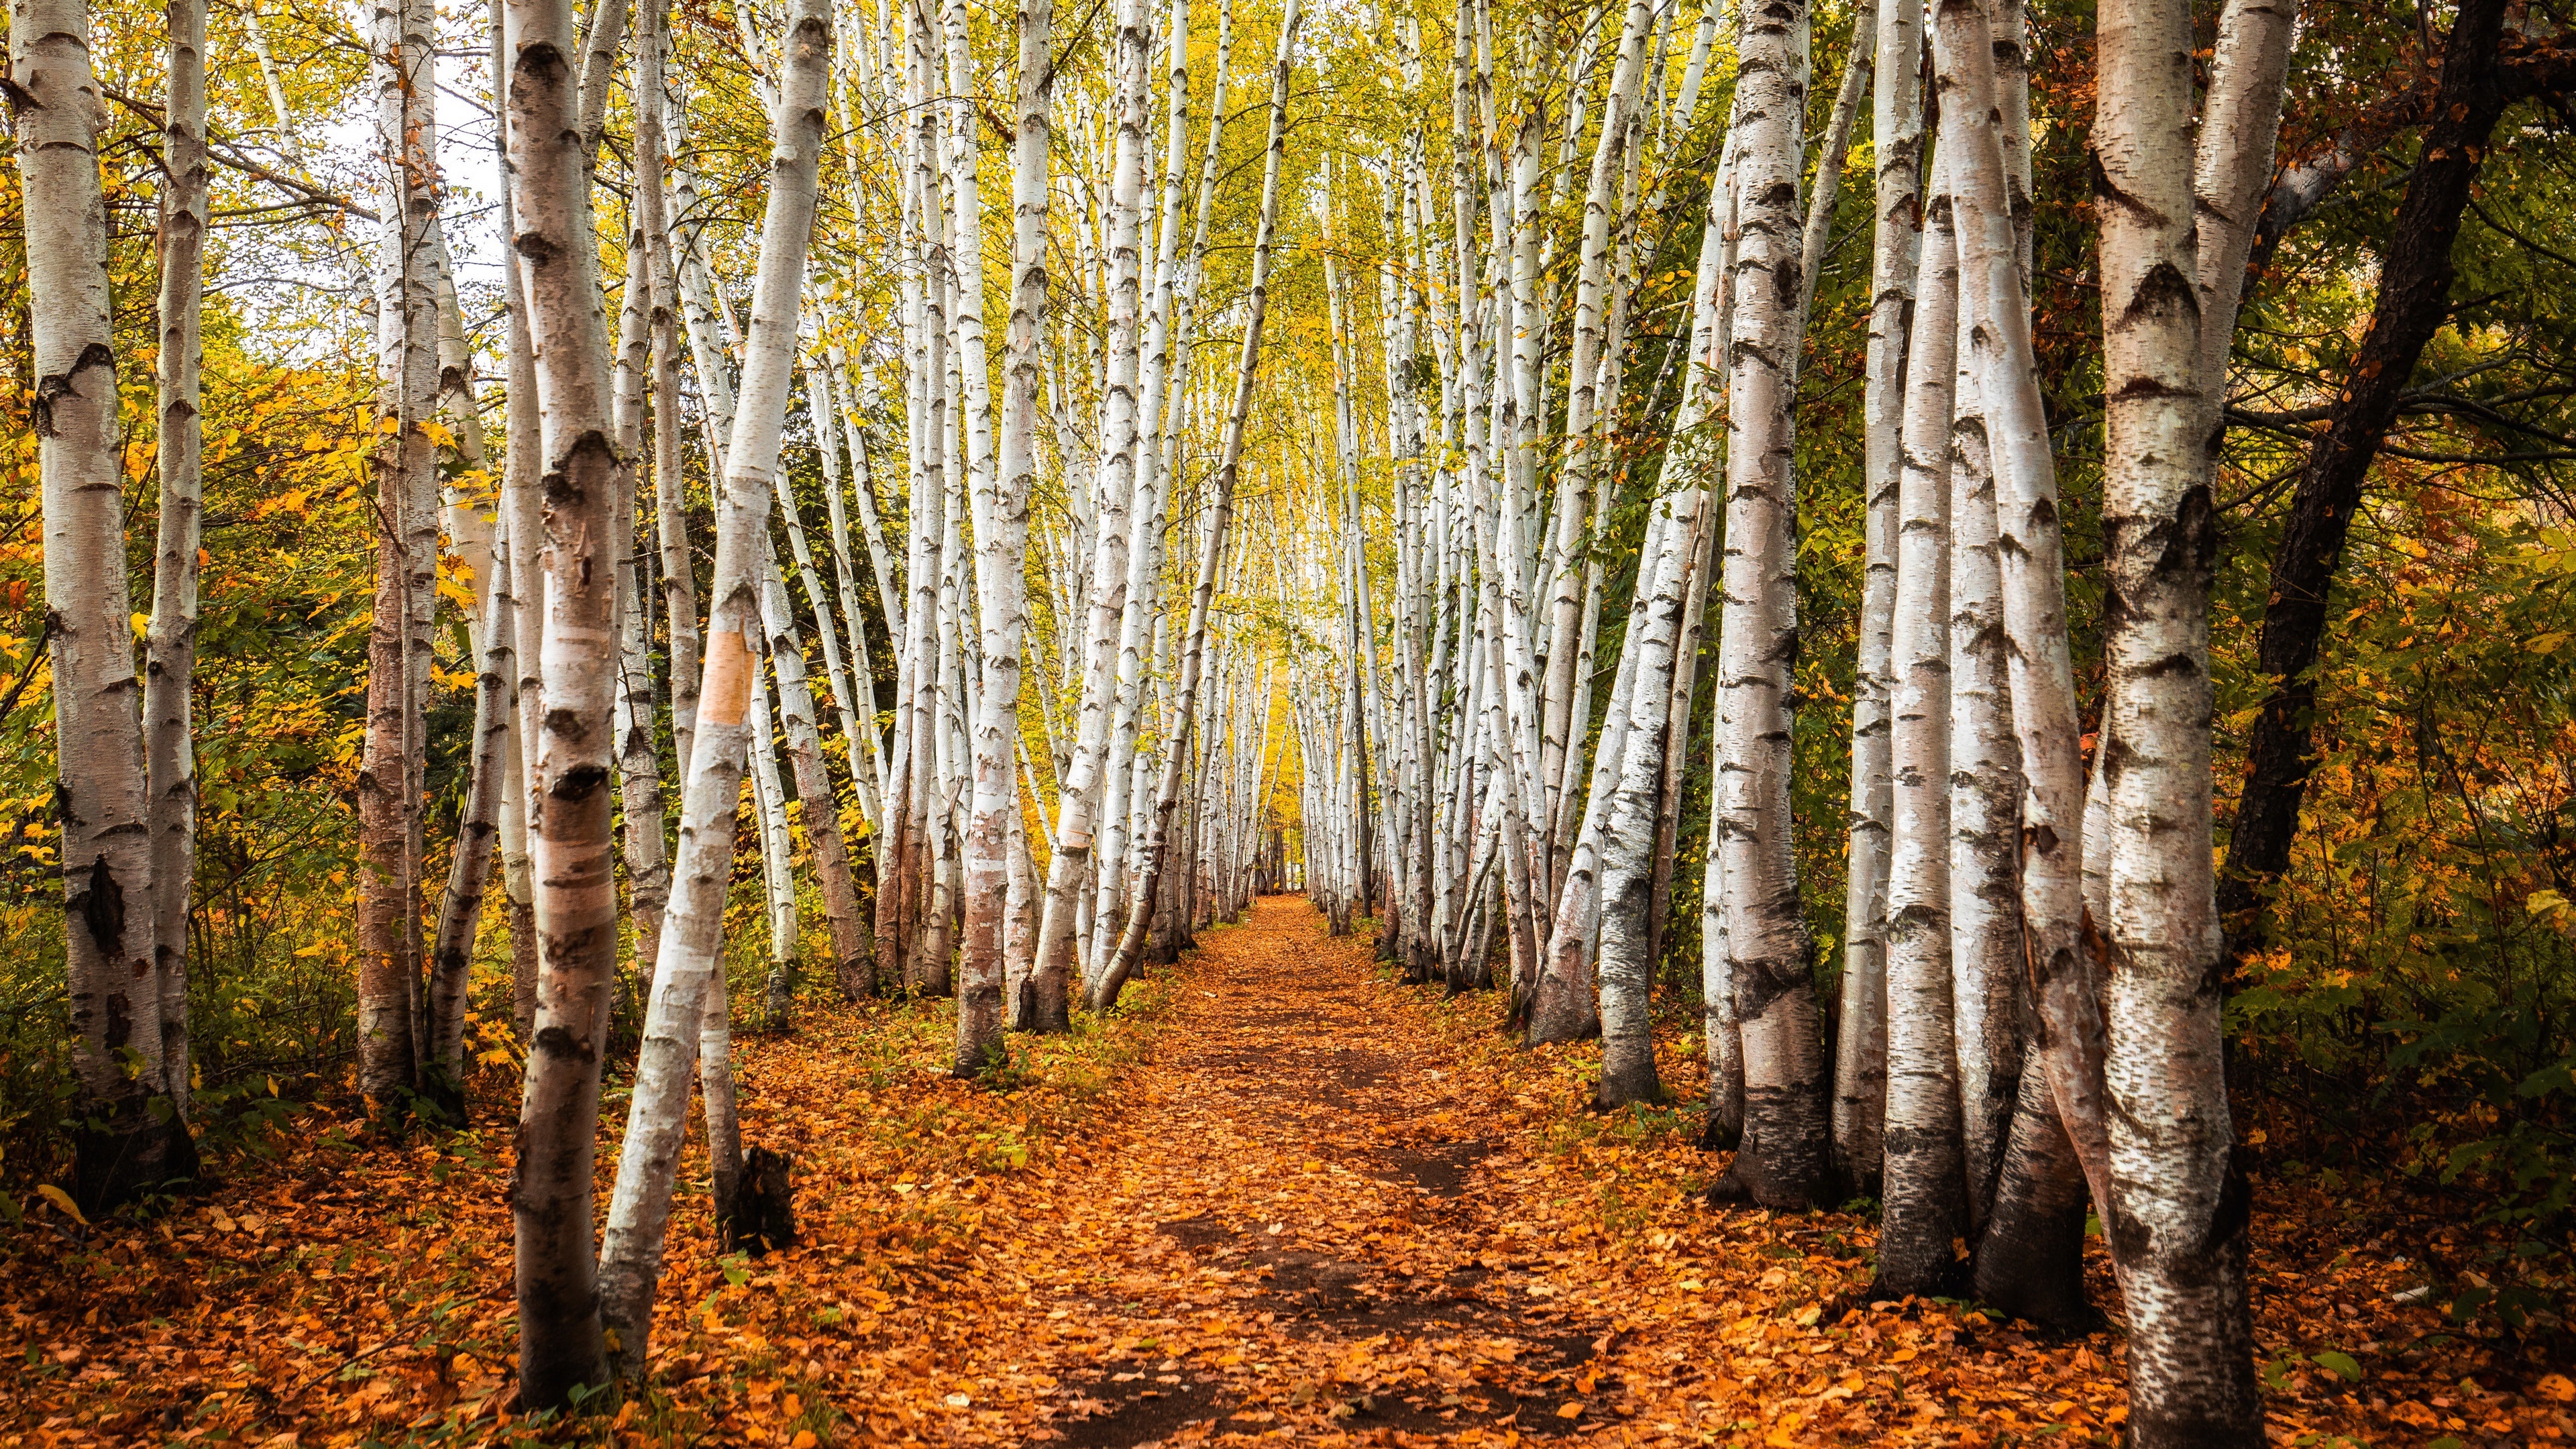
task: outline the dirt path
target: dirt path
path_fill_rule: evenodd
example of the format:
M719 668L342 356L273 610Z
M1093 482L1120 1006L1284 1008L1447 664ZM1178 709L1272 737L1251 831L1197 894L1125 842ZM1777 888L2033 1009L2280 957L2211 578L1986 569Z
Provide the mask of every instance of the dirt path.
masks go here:
M1601 1315L1550 1303L1546 1286L1513 1270L1513 1238L1496 1206L1496 1176L1516 1147L1487 1135L1492 1124L1451 1044L1408 1031L1407 1013L1390 1012L1362 941L1330 939L1302 899L1266 898L1242 928L1208 933L1163 1037L1164 1050L1134 1075L1130 1144L1079 1212L1099 1228L1090 1252L1042 1285L1131 1343L1077 1381L1062 1432L1070 1446L1122 1446L1206 1432L1257 1432L1298 1423L1442 1433L1508 1424L1526 1435L1572 1431L1578 1420L1556 1412L1588 1394ZM1183 1355L1182 1341L1218 1350Z

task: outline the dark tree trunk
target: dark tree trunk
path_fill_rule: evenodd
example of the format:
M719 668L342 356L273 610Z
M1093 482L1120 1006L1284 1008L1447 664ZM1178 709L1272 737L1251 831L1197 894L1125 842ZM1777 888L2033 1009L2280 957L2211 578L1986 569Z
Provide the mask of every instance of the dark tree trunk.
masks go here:
M2354 356L2344 389L2303 470L2274 562L2259 648L2260 665L2273 684L2248 740L2246 773L2218 886L2218 906L2233 960L2244 960L2264 944L2259 898L2288 867L2306 782L2315 762L2313 669L2320 651L2330 593L2368 472L2422 351L2449 317L2454 245L2471 188L2498 121L2521 87L2499 84L2498 57L2506 0L2464 0L2447 42L2435 105L2381 265L2379 289L2370 326Z

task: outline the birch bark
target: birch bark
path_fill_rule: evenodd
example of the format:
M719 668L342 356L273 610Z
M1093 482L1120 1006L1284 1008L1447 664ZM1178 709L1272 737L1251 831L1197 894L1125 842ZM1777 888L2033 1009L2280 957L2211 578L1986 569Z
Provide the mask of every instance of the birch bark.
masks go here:
M376 141L387 170L387 215L378 270L378 345L382 442L376 459L379 556L370 629L367 722L358 786L360 835L359 1086L379 1127L397 1127L418 1084L422 1039L417 756L426 689L428 601L416 597L425 585L419 508L435 496L436 448L428 433L437 393L434 302L427 282L430 230L436 215L432 40L422 7L402 0L378 0L371 12ZM435 570L436 523L428 519L429 568Z
M2104 534L2109 591L2102 785L2108 790L2108 921L2099 921L2109 1037L2106 1090L2109 1192L2102 1215L2131 1321L2131 1442L2143 1446L2264 1443L2265 1425L2256 1378L2247 1276L2249 1187L2234 1161L2221 1016L2222 962L2213 867L2208 600L2218 533L2209 485L2212 370L2205 364L2195 218L2193 18L2183 0L2109 0L2097 14L2103 80L2092 138L2100 200L2106 406ZM2217 154L2249 148L2241 134Z
M90 62L90 15L84 0L13 0L10 40L34 368L32 418L41 484L46 604L50 623L69 1007L82 1106L106 1125L75 1138L75 1195L91 1212L194 1171L187 1137L153 1124L150 1104L166 1094L153 932L150 814L125 565L122 477L104 209L96 148L103 103ZM122 1052L139 1054L140 1070L129 1073Z
M1661 1099L1662 1087L1655 1068L1650 1009L1654 971L1647 903L1654 868L1646 856L1655 837L1670 731L1671 697L1692 565L1699 552L1707 494L1694 487L1672 495L1660 545L1652 557L1652 595L1642 628L1622 650L1637 656L1622 749L1608 814L1601 879L1600 1005L1603 1036L1603 1070L1595 1102L1605 1108Z
M1950 451L1958 301L1958 255L1940 164L1936 161L1923 236L1908 356L1893 613L1892 826L1887 895L1884 1219L1874 1293L1931 1293L1956 1277L1954 1242L1967 1228L1957 1053L1953 1033L1950 836L1952 678L1949 659Z
M1837 1044L1834 1139L1838 1167L1846 1179L1865 1190L1879 1175L1886 1080L1886 897L1892 798L1889 719L1903 419L1911 376L1907 370L1923 222L1922 157L1921 10L1912 4L1892 3L1877 9L1872 101L1875 174L1871 295L1863 405L1864 581L1854 699L1844 966Z
M1729 697L1720 741L1721 847L1731 982L1743 1047L1747 1122L1732 1176L1765 1207L1804 1206L1822 1195L1828 1164L1828 1083L1820 1046L1810 938L1800 913L1790 830L1791 667L1796 645L1792 386L1801 236L1796 200L1804 100L1795 54L1807 18L1804 0L1749 0L1740 14L1737 191L1738 240L1729 364L1729 439L1719 688Z
M1019 100L1013 162L1012 296L996 482L977 523L976 578L982 628L983 686L973 739L973 801L968 830L966 909L956 1069L962 1074L980 1070L1000 1048L1013 967L1025 978L1030 940L1013 941L1025 904L1031 902L1014 762L1018 753L1029 507L1037 481L1038 390L1048 302L1046 256L1052 65L1053 0L1022 0L1018 15Z
M1970 320L1969 363L1979 370L1996 492L1996 514L2012 708L2025 778L2021 817L2021 903L2026 955L2043 1025L2037 1037L2045 1070L2098 1202L2109 1200L2101 1079L2102 1029L2097 974L2081 938L2081 820L2083 785L2066 618L2054 464L2037 385L1996 80L1994 26L1981 0L1946 0L1934 13L1934 61L1961 254L1961 307Z
M171 0L166 8L168 76L163 141L164 184L158 240L160 338L155 370L160 490L154 557L154 596L146 640L146 674L143 691L151 860L153 934L164 1084L183 1120L190 1091L187 990L196 826L191 704L199 605L199 560L203 505L200 387L204 239L208 223L206 6L203 0Z
M1197 568L1173 720L1140 879L1114 957L1104 971L1090 1005L1098 1012L1111 1010L1144 948L1148 917L1167 863L1171 820L1179 800L1200 683L1213 595L1230 522L1247 418L1257 377L1277 222L1279 180L1283 163L1296 34L1301 18L1300 0L1286 0L1272 80L1262 200L1255 238L1243 341L1215 479L1210 521ZM1186 32L1176 25L1176 43L1186 44Z
M622 1378L640 1377L647 1360L651 1317L693 1070L699 1063L702 1033L715 1046L726 1032L719 960L756 671L762 562L797 332L797 310L816 203L833 32L828 0L797 0L785 39L768 190L739 409L727 453L727 476L718 504L717 548L697 735L685 779L677 868L600 1261L598 1301ZM709 1137L720 1138L719 1106L730 1119L730 1077L710 1050L706 1058ZM728 1186L732 1147L719 1140L716 1153L720 1189Z
M600 1084L618 942L610 793L610 715L617 674L614 518L627 470L612 432L610 346L595 273L595 242L573 64L575 37L570 0L509 0L505 12L515 252L531 328L542 420L543 563L540 728L532 740L531 823L536 922L542 946L537 1015L528 1064L512 1198L516 1234L522 1404L530 1409L563 1406L577 1387L600 1382L605 1374L592 1242L593 1165Z
M1083 683L1073 762L1061 788L1057 816L1058 848L1050 862L1036 962L1020 1027L1058 1033L1068 1029L1077 882L1091 862L1109 711L1114 698L1115 648L1127 604L1129 511L1134 479L1140 190L1145 147L1146 58L1151 42L1143 0L1124 0L1119 24L1121 95L1107 230L1111 255L1110 318L1100 440L1094 483L1098 508Z

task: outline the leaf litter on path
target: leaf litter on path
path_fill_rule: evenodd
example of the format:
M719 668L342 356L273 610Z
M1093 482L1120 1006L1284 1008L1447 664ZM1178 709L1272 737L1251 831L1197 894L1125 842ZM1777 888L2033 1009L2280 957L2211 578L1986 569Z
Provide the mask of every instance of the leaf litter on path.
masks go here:
M111 1225L68 1253L22 1242L0 1296L24 1363L0 1407L0 1447L97 1443L351 1444L547 1442L1183 1446L1276 1440L1305 1444L2083 1443L2112 1441L2125 1413L2117 1333L2053 1339L1946 1302L1864 1303L1873 1232L1859 1216L1714 1212L1695 1196L1723 1163L1696 1151L1692 1112L1584 1110L1598 1047L1521 1049L1499 1031L1499 1001L1398 985L1376 971L1365 938L1331 938L1303 901L1273 896L1084 1036L1014 1039L1011 1067L980 1084L945 1077L951 1017L937 1005L816 1010L793 1037L740 1039L748 1138L795 1154L803 1243L759 1262L715 1256L704 1205L704 1155L689 1158L657 1325L652 1393L605 1419L548 1427L512 1417L508 1212L505 1116L443 1144L364 1149L313 1121L291 1153L155 1223ZM2320 1291L2351 1311L2351 1254L2320 1276L2290 1224L2258 1217L2257 1273L2275 1438L2287 1443L2563 1440L2572 1427L2559 1401L2414 1379L2397 1340L2439 1318L2376 1293L2330 1346L2299 1307ZM1677 1030L1661 1045L1676 1102L1697 1100L1695 1056Z

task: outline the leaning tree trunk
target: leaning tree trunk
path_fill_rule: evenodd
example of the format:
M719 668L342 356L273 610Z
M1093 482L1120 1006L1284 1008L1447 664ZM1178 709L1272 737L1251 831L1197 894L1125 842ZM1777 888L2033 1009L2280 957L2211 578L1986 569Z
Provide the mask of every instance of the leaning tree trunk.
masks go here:
M1719 689L1730 697L1719 743L1726 928L1745 1073L1746 1123L1733 1175L1759 1204L1775 1207L1805 1207L1825 1192L1828 1142L1826 1062L1822 1059L1811 941L1800 910L1791 831L1791 669L1797 632L1792 383L1802 229L1796 201L1805 96L1797 56L1807 21L1805 0L1756 0L1742 11L1738 92L1737 253L1729 381L1730 441L1728 454Z
M619 938L611 824L611 715L618 674L616 563L608 554L626 469L612 431L610 346L596 275L596 250L572 59L576 35L569 0L509 0L505 11L514 235L542 402L543 561L540 586L539 731L529 740L536 923L541 944L537 1021L528 1063L512 1201L516 1232L522 1406L530 1410L567 1404L575 1388L603 1381L606 1367L594 1268L592 1199L599 1096Z
M168 79L162 156L166 175L159 235L161 333L156 369L160 487L152 612L147 634L144 694L155 950L164 1081L172 1102L184 1119L190 1088L187 998L189 927L194 876L196 819L191 704L197 623L203 488L200 386L204 238L208 222L206 11L204 0L172 0L168 7Z
M1604 1108L1660 1100L1663 1090L1655 1068L1650 1006L1654 970L1647 908L1654 867L1648 859L1660 810L1673 681L1692 564L1699 553L1708 500L1707 491L1694 488L1672 495L1659 549L1653 557L1641 556L1639 589L1651 591L1643 628L1622 650L1637 657L1619 766L1612 780L1601 865L1599 966L1603 1067L1595 1102Z
M151 845L145 759L126 580L120 436L103 205L96 147L102 107L90 62L90 16L84 0L15 0L10 41L33 340L33 419L42 492L45 585L55 706L68 991L81 1109L103 1125L76 1134L75 1195L90 1211L109 1207L194 1170L185 1128L155 1123L152 1104L166 1095L151 903Z
M2379 263L2377 295L2370 323L2344 372L2344 386L2302 469L2272 566L2257 658L2270 689L2247 739L2245 774L2232 822L2219 903L2235 960L2258 954L2265 936L2260 910L2263 893L2288 867L2307 779L2314 766L2315 667L2324 640L2330 596L2367 476L2426 346L2452 318L2453 247L2492 135L2510 98L2493 77L2505 6L2501 0L2463 0L2448 41L2432 117ZM2214 439L2224 398L2225 342L2203 339L2206 424ZM2243 147L2272 139L2259 129L2234 140ZM2242 287L2240 273L2213 279Z
M1141 872L1113 958L1102 972L1090 1005L1098 1012L1110 1011L1142 954L1150 914L1168 859L1171 820L1179 800L1200 683L1211 604L1232 511L1246 422L1257 376L1277 220L1277 196L1283 159L1296 30L1301 16L1299 0L1286 0L1273 76L1262 201L1256 233L1243 341L1214 484L1211 520L1197 568L1173 720Z
M757 667L761 575L797 331L797 308L814 215L833 37L828 0L799 0L788 33L742 389L717 514L717 544L697 728L685 778L677 866L601 1257L599 1314L616 1339L616 1368L625 1379L640 1379L647 1362L652 1311L700 1036L721 1029L709 1003L722 1001L720 951ZM708 1061L710 1133L716 1128L717 1092L730 1090L730 1075Z

